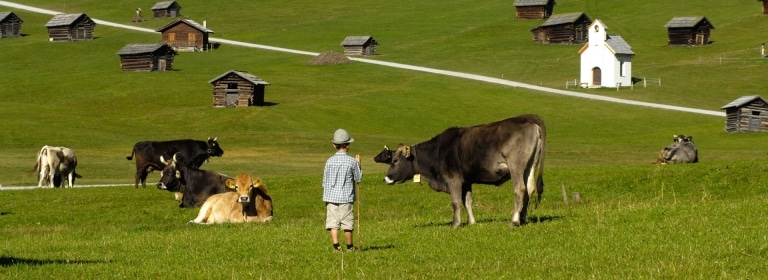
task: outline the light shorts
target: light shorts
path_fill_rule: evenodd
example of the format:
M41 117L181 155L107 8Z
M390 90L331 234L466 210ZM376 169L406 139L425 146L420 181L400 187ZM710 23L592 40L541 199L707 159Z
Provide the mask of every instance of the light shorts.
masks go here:
M326 230L339 229L351 231L354 229L354 212L353 214L354 204L352 203L341 203L339 204L326 202L327 213L326 216Z

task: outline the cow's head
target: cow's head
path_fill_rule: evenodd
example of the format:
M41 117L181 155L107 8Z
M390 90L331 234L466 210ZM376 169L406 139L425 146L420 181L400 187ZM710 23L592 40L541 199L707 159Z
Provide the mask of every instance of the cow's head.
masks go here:
M209 137L207 141L207 152L209 156L212 156L221 157L224 153L219 144L217 141L217 137L211 138Z
M273 212L272 200L268 193L266 187L261 178L258 177L254 179L247 173L239 173L236 178L227 180L227 186L234 189L238 194L237 202L243 205L243 207L253 207L256 209L245 210L248 212L255 210L257 216L253 217L249 217L246 219L253 219L254 221L263 222L271 221Z
M382 163L389 164L393 161L392 160L393 151L388 148L389 147L385 145L383 150L377 155L374 157L374 161L378 163Z
M226 182L227 187L235 190L238 194L238 200L237 202L245 205L251 202L251 195L252 189L257 188L263 186L263 181L259 178L253 179L250 174L246 173L239 173L236 178L232 179L228 179Z
M182 166L184 165L178 163L181 159L179 153L175 153L171 159L165 159L163 155L159 158L165 165L161 173L161 178L157 185L158 189L164 189L173 192L177 192L181 191L182 186L184 183Z
M673 139L674 143L678 143L693 142L692 140L692 136L686 136L682 134L678 135L673 135Z
M415 174L413 163L414 156L411 153L411 147L399 144L397 149L393 152L392 152L390 165L384 179L387 184L402 183L412 178Z

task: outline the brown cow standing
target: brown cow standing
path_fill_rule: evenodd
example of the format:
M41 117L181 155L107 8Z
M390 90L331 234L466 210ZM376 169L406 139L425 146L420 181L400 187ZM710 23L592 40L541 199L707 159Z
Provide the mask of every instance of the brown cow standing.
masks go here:
M500 185L512 179L515 198L514 209L510 225L515 226L525 223L530 199L534 193L538 193L537 206L543 191L543 182L542 178L546 133L545 124L538 116L527 114L487 124L468 127L450 128L430 140L411 146L400 145L391 155L390 166L384 179L387 184L401 183L419 174L421 178L426 180L432 189L448 193L451 197L454 215L451 227L456 228L460 223L460 208L462 204L466 210L469 224L475 224L475 219L472 212L472 184L485 184Z
M272 220L272 201L265 186L260 178L253 179L248 173L241 173L234 179L227 180L227 186L235 189L235 192L231 192L216 194L209 197L202 206L197 217L188 223L208 224L221 223L268 222Z

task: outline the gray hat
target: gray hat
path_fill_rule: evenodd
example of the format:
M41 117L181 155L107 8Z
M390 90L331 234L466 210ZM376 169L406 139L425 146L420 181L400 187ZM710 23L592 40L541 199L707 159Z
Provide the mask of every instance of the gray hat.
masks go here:
M334 136L332 143L337 144L345 144L354 142L354 139L350 137L349 133L345 130L343 129L339 129L335 131Z

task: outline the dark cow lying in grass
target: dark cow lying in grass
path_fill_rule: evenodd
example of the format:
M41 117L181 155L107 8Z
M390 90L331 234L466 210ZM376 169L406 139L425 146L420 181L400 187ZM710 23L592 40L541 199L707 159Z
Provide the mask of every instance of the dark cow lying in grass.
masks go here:
M215 194L234 191L226 186L226 182L232 178L217 172L197 169L184 164L186 162L178 152L172 159L166 160L161 156L166 165L162 171L161 178L157 185L158 188L173 192L182 192L181 202L179 207L199 207L211 196Z
M692 136L687 136L680 134L682 135L673 135L673 143L661 150L656 163L659 164L664 164L671 163L669 164L684 163L694 163L698 162L698 155L696 146L692 139Z
M266 187L260 178L253 179L248 173L241 173L234 179L227 180L227 186L236 191L216 194L209 197L202 206L197 217L188 223L208 224L223 223L268 222L272 220L272 200L268 193Z
M462 204L466 210L469 224L475 224L475 219L472 212L472 184L485 184L500 185L511 179L513 183L515 203L510 225L515 226L525 223L530 199L533 193L538 193L537 205L543 191L543 162L545 146L546 130L543 121L536 115L523 115L479 126L456 128L450 128L430 140L411 146L400 145L391 155L390 166L384 179L388 184L401 183L419 174L434 190L450 193L454 213L451 227L456 228L460 223L460 209Z

